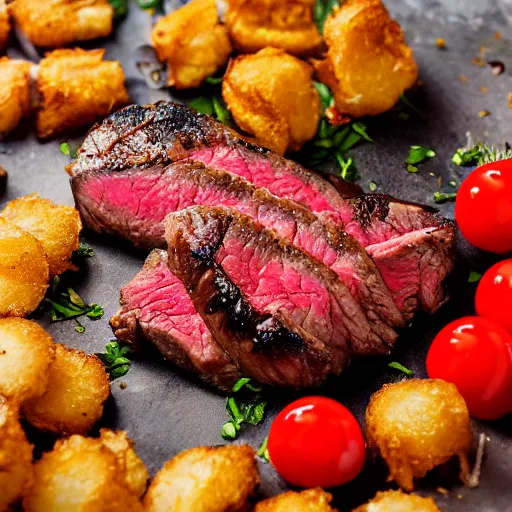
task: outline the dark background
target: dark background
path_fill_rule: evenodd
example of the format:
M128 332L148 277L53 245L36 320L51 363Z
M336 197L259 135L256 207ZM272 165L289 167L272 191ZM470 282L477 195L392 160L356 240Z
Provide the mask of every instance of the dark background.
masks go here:
M412 113L408 121L400 120L397 111L367 121L374 144L364 143L352 151L362 176L360 183L367 191L369 180L377 183L379 192L388 193L403 199L431 204L441 176L441 190L454 191L448 182L454 179L458 185L468 171L450 164L452 153L466 143L466 132L470 131L475 139L502 144L508 139L511 143L512 111L507 104L507 94L512 91L512 0L389 0L385 3L401 23L416 54L423 86L407 94L422 115ZM113 397L106 410L104 425L127 430L136 443L138 452L153 474L167 460L184 449L194 446L221 443L220 428L226 418L224 398L189 375L162 362L158 355L150 351L135 362L127 375L112 384ZM483 271L496 259L468 247L460 239L457 274L452 285L452 301L434 316L419 318L401 337L392 358L355 361L341 378L334 379L314 393L332 396L350 408L362 423L370 395L384 384L401 378L398 371L387 368L387 363L395 360L414 370L416 377L425 376L425 355L434 336L447 322L460 316L473 314L473 298L476 285L467 283L468 270ZM141 267L145 255L113 240L103 239L86 233L83 237L97 252L77 277L75 289L89 302L98 302L105 307L105 318L96 322L84 320L87 329L84 334L75 333L73 322L50 324L42 319L57 341L92 352L101 352L112 335L107 320L118 308L119 290ZM419 484L419 493L433 495L442 511L512 512L512 419L492 423L474 422L475 432L485 432L490 438L480 486L475 491L457 485L456 471L438 472ZM69 160L59 152L59 140L41 145L27 127L0 144L0 165L9 172L9 184L2 202L33 192L63 203L73 204L67 176L62 168ZM107 57L122 61L133 102L144 103L169 98L167 91L149 91L139 76L133 60L136 47L149 41L151 18L132 2L128 18L119 23L114 37L96 44L107 48ZM385 467L368 461L364 472L354 482L335 491L335 505L343 512L373 496L376 490L386 488ZM300 394L271 390L269 415L261 426L246 428L239 439L257 448L267 433L273 417L287 403ZM421 167L419 174L408 174L403 163L412 144L426 145L436 150L438 156ZM263 496L284 491L285 485L269 465L261 463ZM472 64L474 57L486 60L501 60L505 65L505 74L493 77L490 67ZM453 217L453 203L448 203L440 207L447 216ZM446 50L439 50L434 42L440 37L446 40ZM435 491L439 484L451 490L447 497ZM477 113L488 110L490 115L482 119ZM11 47L9 55L19 55L19 51ZM120 380L127 383L127 389L120 389Z

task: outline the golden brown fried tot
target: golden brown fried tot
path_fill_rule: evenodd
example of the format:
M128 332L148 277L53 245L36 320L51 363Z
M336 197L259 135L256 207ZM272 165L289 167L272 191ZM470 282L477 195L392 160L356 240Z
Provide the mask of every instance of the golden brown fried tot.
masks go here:
M220 24L218 20L216 5L216 0L192 0L191 2L161 19L156 24L152 32L152 42L159 60L168 62L168 85L181 89L197 87L209 76L227 63L232 47L225 26Z
M10 510L9 505L13 504L19 500L26 489L30 485L32 473L32 446L28 441L22 428L18 420L18 412L17 408L7 401L4 397L0 396L0 511L6 511Z
M262 145L270 148L283 155L288 150L295 151L301 148L304 143L314 137L320 120L321 106L320 99L312 81L312 68L307 64L279 49L267 48L255 54L241 56L231 61L223 80L222 89L223 97L237 124L245 131L255 136Z
M330 505L333 496L319 488L316 489L311 489L300 492L289 491L285 493L263 501L256 505L254 512L337 512Z
M372 396L366 412L367 439L369 448L380 453L391 471L388 480L395 480L402 489L410 491L414 488L413 479L424 477L428 471L457 455L463 468L467 468L467 460L466 456L472 441L472 435L469 415L466 403L453 384L437 379L429 380L412 379L397 383L385 385Z
M0 316L24 316L35 310L43 299L49 284L49 275L47 259L41 244L35 237L2 217L0 217Z
M55 358L55 345L51 336L40 326L36 322L20 318L0 318L0 394L14 402L20 404L28 399L39 396L45 392L51 366Z
M329 86L333 92L337 111L355 117L379 114L392 108L399 99L401 94L416 82L418 71L411 48L405 43L404 36L399 24L390 18L389 14L381 0L347 0L329 16L325 23L324 36L328 46L327 59L314 63L320 81Z
M74 435L66 439L58 441L52 451L44 454L41 459L34 464L34 478L33 485L23 499L24 512L128 512L141 512L143 509L136 495L125 484L125 475L122 467L118 465L117 456L99 441L101 440Z
M118 464L125 475L125 484L137 497L142 497L146 489L149 476L146 467L142 461L136 454L133 448L134 443L128 436L126 431L115 431L108 429L100 429L100 442L116 455Z
M20 60L14 60L3 56L0 60L0 136L15 129L19 122L31 112L31 81L30 77L31 63Z
M227 5L225 16L226 25L234 45L241 51L245 53L252 53L267 47L279 48L298 56L310 55L321 46L322 40L313 18L313 11L315 0L293 0L284 2L280 0L225 0Z
M237 512L244 510L248 500L253 493L260 480L254 450L246 445L228 445L220 447L198 447L184 451L165 464L152 481L144 498L145 511L153 512L223 512L227 510Z
M79 214L75 208L65 205L58 205L47 199L41 197L36 193L10 201L0 214L23 229L35 236L41 243L48 259L50 276L54 276L75 268L70 261L74 250L79 248L79 236L82 226Z
M384 492L378 492L376 496L366 504L362 505L352 512L440 512L434 501L431 497L425 498L411 494L406 494L400 491L391 490Z
M89 50L75 49L57 50L46 55L40 64L37 86L41 96L40 109L37 114L37 132L39 137L46 138L84 126L89 126L130 101L124 83L124 74L119 61L103 61L105 50Z
M9 16L6 4L6 0L0 0L0 52L4 49L7 43L9 37L10 29L10 25Z
M33 44L44 47L58 47L65 46L76 41L84 41L107 36L112 32L114 11L109 2L105 0L16 0L9 5L9 11L20 28Z
M110 395L109 378L102 363L97 356L57 344L56 349L55 360L49 372L47 391L41 396L25 402L23 409L26 419L37 428L46 431L62 434L88 433L103 414L104 403Z

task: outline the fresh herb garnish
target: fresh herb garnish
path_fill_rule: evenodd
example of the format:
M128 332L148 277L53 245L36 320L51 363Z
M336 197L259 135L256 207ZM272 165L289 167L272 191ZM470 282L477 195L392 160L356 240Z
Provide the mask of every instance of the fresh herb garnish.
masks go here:
M397 369L398 370L409 376L411 376L415 373L413 371L409 369L397 362L392 362L387 365L391 368Z
M66 156L70 156L70 152L69 145L67 142L62 142L60 145L60 152Z
M210 97L203 96L193 99L187 104L199 112L213 117L220 122L228 126L232 126L233 122L230 113L225 104L220 94L214 94Z
M138 3L139 7L145 10L162 10L162 0L137 0L137 5Z
M314 19L320 33L323 33L324 24L327 18L335 6L339 5L339 0L316 0L314 7Z
M218 85L222 84L222 77L217 77L209 76L211 77L207 77L205 80L206 83L212 85Z
M130 352L130 348L126 346L121 346L116 340L112 340L106 345L105 352L96 354L105 365L110 376L110 380L114 380L125 375L129 370L131 366L131 361L126 357Z
M417 166L410 164L409 163L406 167L407 171L411 173L415 173L419 172L419 168Z
M373 192L377 190L378 186L374 181L370 181L369 183L369 187L370 191L372 191Z
M340 176L345 180L350 182L354 182L360 179L360 175L358 171L354 161L352 157L345 158L340 152L336 152L335 156L338 163L341 169Z
M468 283L475 283L479 281L481 278L482 276L483 275L475 271L470 271L468 279Z
M470 147L459 148L452 157L452 162L457 165L463 167L481 165L485 163L498 161L512 158L512 149L509 144L505 144L505 149L501 150L495 146L490 146L480 143L478 143Z
M448 201L454 201L456 198L457 193L456 192L452 192L448 193L438 191L433 194L433 198L434 202L440 204L444 203Z
M262 460L268 463L270 462L269 454L267 446L268 444L268 436L266 436L258 449L257 454Z
M75 324L76 322L75 331L79 333L84 333L85 331L85 325L84 327L76 317L75 320Z
M115 18L119 18L123 17L127 14L128 10L128 0L108 0L114 10L114 12Z
M233 392L235 396L228 397L226 401L226 408L228 413L229 419L222 427L221 435L225 439L231 440L236 439L241 428L244 423L254 425L260 424L263 419L267 402L263 400L261 394L262 388L253 384L249 378L242 378L237 381L233 387Z
M94 250L84 242L80 242L80 244L79 248L74 254L78 257L83 259L90 258L94 256Z
M436 155L435 151L429 148L424 146L415 145L410 147L408 158L406 163L414 165L423 162L428 159L434 158Z

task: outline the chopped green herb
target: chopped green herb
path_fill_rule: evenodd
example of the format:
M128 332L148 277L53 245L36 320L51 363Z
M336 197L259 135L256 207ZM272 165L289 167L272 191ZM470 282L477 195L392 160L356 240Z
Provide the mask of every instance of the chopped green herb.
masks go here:
M406 168L408 172L412 173L416 173L419 172L419 168L417 166L410 164L408 164Z
M341 169L340 176L347 181L354 182L358 180L360 176L354 161L352 157L345 159L341 152L337 152L335 155L337 161Z
M230 421L225 423L222 427L222 429L221 434L224 439L228 440L232 440L236 439L237 435L237 430L234 424Z
M60 149L61 153L67 156L70 156L70 151L69 144L66 142L62 142L60 145Z
M355 122L353 123L352 124L352 129L357 133L362 136L362 138L370 142L374 142L374 141L366 132L367 126L360 122Z
M483 275L475 271L471 271L468 278L468 283L474 283L478 282L481 278L482 276Z
M400 99L399 108L402 113L404 111L404 107L408 109L417 115L418 117L423 118L423 114L420 109L419 109L409 100L405 94L401 94Z
M128 0L108 0L114 10L114 13L116 18L120 18L126 15L128 11Z
M194 99L189 102L189 106L197 110L198 112L209 115L212 115L214 111L213 103L211 99L206 97L199 97Z
M324 24L327 18L335 6L339 5L339 0L316 0L314 7L314 19L320 33L323 33Z
M79 248L74 254L79 257L84 259L86 258L90 258L94 256L94 250L84 242L80 242L80 244Z
M130 353L130 348L126 346L121 346L115 339L106 344L105 353L96 354L105 365L106 369L110 376L110 380L114 380L125 375L129 370L131 366L131 362L127 357Z
M197 110L198 112L212 116L220 122L231 127L232 124L231 115L224 102L220 94L213 94L211 98L203 96L195 98L189 102L189 106Z
M252 384L252 383L250 378L240 378L235 384L232 389L232 390L235 394L237 392L244 387L254 392L258 393L262 391L262 387Z
M370 191L372 191L373 192L377 190L378 186L374 181L370 181L369 183L369 187Z
M456 192L446 193L438 191L434 193L433 198L434 202L435 202L439 204L444 203L448 201L454 201L456 197L457 193Z
M85 327L80 323L78 319L75 318L75 324L76 322L75 331L79 333L84 333L85 331Z
M137 0L139 7L145 10L155 9L156 10L161 10L162 8L162 0Z
M435 157L436 155L435 151L429 148L423 146L419 146L415 145L416 146L411 146L407 160L407 164L417 164L422 162L428 159Z
M512 150L508 144L505 145L505 149L501 150L495 146L490 146L480 143L478 143L471 147L459 148L452 157L452 162L457 165L463 167L481 165L485 163L508 159L512 158Z
M457 188L457 184L456 181L452 180L450 182L449 180L449 185L455 188L456 186Z
M314 81L313 83L319 95L324 109L330 107L333 102L333 96L329 88L324 84L320 82Z
M222 82L222 77L213 77L211 76L206 78L205 82L210 85L220 85Z
M411 376L415 373L413 371L409 369L397 362L392 362L387 365L390 367L398 370L409 376Z
M230 113L225 104L221 96L214 95L212 98L213 106L216 119L223 124L228 125L230 124Z
M267 446L268 444L268 436L266 436L258 449L257 454L262 460L268 463L270 462L269 454Z
M436 177L435 173L431 172L429 172L429 176L434 177Z
M410 114L406 112L402 111L401 110L398 114L398 118L403 121L405 121L409 120L410 116Z

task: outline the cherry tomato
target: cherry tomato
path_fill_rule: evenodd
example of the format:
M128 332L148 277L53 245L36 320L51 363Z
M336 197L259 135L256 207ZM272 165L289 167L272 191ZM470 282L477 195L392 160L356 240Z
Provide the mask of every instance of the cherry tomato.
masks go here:
M512 250L512 159L485 164L474 170L461 185L457 194L455 209L455 217L461 232L470 243L481 249L498 253L502 253Z
M318 487L329 488L349 482L359 474L363 467L365 459L365 442L360 426L350 411L338 402L329 398L313 396L300 399L285 407L275 419L270 430L268 441L268 448L270 460L282 477L291 484L306 488Z
M477 418L487 420L497 419L512 411L512 337L505 328L490 319L478 317L464 317L451 323L441 330L434 340L429 350L426 362L429 378L438 378L453 383L466 401L470 414Z
M475 303L477 314L495 320L512 333L512 316L511 312L512 298L512 259L508 259L496 264L487 271L481 279L476 292Z

